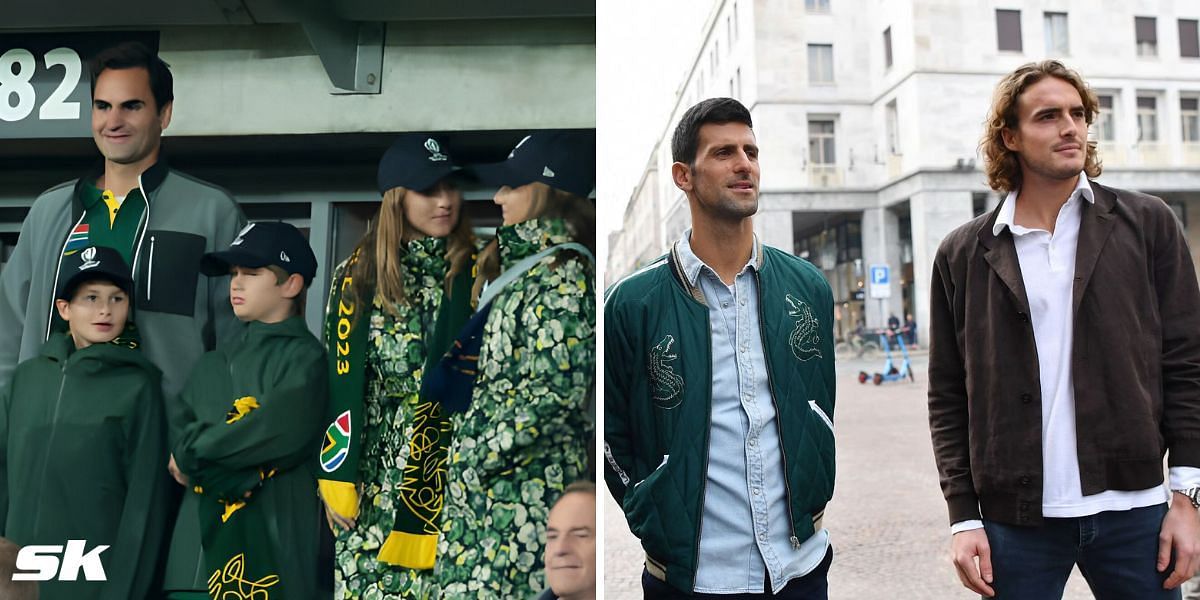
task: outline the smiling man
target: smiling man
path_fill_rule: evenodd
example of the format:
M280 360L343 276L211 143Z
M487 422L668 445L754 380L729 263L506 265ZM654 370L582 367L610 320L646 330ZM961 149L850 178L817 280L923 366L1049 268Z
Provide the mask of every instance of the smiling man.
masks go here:
M88 245L114 247L133 270L135 288L132 301L144 353L163 373L163 390L170 395L179 390L189 369L202 353L214 347L216 339L230 336L240 328L229 306L227 283L202 277L197 270L203 253L226 247L245 222L240 209L226 191L170 169L161 155L162 132L170 125L174 106L171 73L166 63L142 44L127 42L102 52L91 62L93 138L103 160L81 178L58 185L39 196L24 221L18 242L0 277L0 378L6 383L17 363L36 355L43 342L63 324L54 311L53 294L59 280L69 276L59 265Z
M539 596L539 600L594 600L596 596L596 487L591 481L577 481L567 486L562 494L552 507L547 520L545 557L546 578L549 589Z
M1088 141L1088 127L1097 113L1098 101L1078 74L1055 60L1021 66L998 84L981 145L990 186L1008 195L997 209L958 228L943 241L934 262L930 316L929 414L934 450L950 515L953 561L963 585L987 597L1033 599L1060 598L1073 567L1077 565L1098 598L1179 598L1176 588L1197 570L1200 542L1200 328L1200 292L1191 256L1174 212L1159 198L1096 184L1101 169L1094 142ZM1163 455L1168 455L1169 483L1163 481Z
M715 97L687 110L674 132L672 178L689 200L692 225L665 256L610 288L605 303L605 480L647 553L642 582L646 598L784 598L825 599L832 553L822 517L834 484L832 293L821 272L807 261L757 242L752 220L758 208L759 152L749 111L734 99Z

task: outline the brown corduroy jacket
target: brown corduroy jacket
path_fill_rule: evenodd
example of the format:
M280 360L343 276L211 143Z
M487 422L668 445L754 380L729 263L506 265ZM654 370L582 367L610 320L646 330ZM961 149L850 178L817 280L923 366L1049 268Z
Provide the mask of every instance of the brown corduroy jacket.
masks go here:
M1109 490L1142 490L1163 482L1162 458L1169 450L1169 466L1200 466L1200 291L1191 255L1174 212L1160 199L1136 192L1112 189L1091 181L1096 203L1083 202L1073 290L1073 343L1071 363L1076 411L1077 448L1083 495ZM1026 292L1011 232L992 235L999 208L955 229L942 243L935 258L930 305L929 414L933 447L951 523L982 518L1015 525L1039 525L1042 521L1041 396L1038 359Z

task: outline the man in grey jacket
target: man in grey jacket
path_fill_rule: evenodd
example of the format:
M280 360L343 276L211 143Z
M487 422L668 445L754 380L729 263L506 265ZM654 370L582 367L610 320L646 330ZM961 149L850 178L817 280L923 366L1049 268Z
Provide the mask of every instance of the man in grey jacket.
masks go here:
M39 196L22 225L19 241L0 276L0 386L7 386L16 364L35 355L57 323L53 303L57 281L70 275L61 271L63 258L93 244L114 247L133 268L135 282L134 315L145 354L163 373L164 392L178 393L193 363L205 351L215 348L216 340L236 333L240 327L229 306L227 281L200 276L198 269L202 254L229 246L246 219L227 191L170 169L160 158L161 133L170 123L173 105L172 76L165 62L140 43L123 43L100 53L92 63L92 132L104 162L84 177L55 186Z

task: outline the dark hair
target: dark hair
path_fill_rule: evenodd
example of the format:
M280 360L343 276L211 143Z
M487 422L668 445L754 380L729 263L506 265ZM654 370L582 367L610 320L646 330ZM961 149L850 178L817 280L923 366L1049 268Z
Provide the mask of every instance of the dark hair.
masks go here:
M91 90L94 95L96 82L103 71L109 69L120 69L143 68L148 71L150 88L153 94L158 112L173 101L173 78L168 64L141 42L127 41L105 49L95 56L89 63L91 78Z
M699 142L699 131L702 126L709 123L722 124L733 122L741 123L753 128L750 112L738 100L723 97L706 99L689 108L684 114L674 131L672 139L672 158L674 162L694 164Z

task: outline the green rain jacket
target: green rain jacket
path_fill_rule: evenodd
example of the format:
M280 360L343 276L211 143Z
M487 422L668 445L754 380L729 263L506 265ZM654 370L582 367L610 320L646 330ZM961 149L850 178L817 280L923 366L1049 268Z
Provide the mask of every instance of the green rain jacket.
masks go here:
M65 545L70 540L86 540L85 553L105 544L110 547L100 553L107 583L85 581L81 570L77 581L46 581L39 587L42 600L124 600L148 597L157 559L165 543L167 512L166 435L161 396L161 373L135 348L113 344L97 344L77 351L66 332L53 335L44 345L40 355L19 364L4 394L0 425L0 511L5 511L2 535L20 545Z
M302 318L296 316L279 323L250 322L243 337L227 347L205 354L195 367L180 397L168 403L172 449L179 469L189 476L191 487L180 510L167 567L167 590L207 590L216 597L232 592L260 599L317 597L319 527L323 524L311 458L323 435L327 388L324 347L307 329ZM203 557L199 556L199 540L203 540Z

